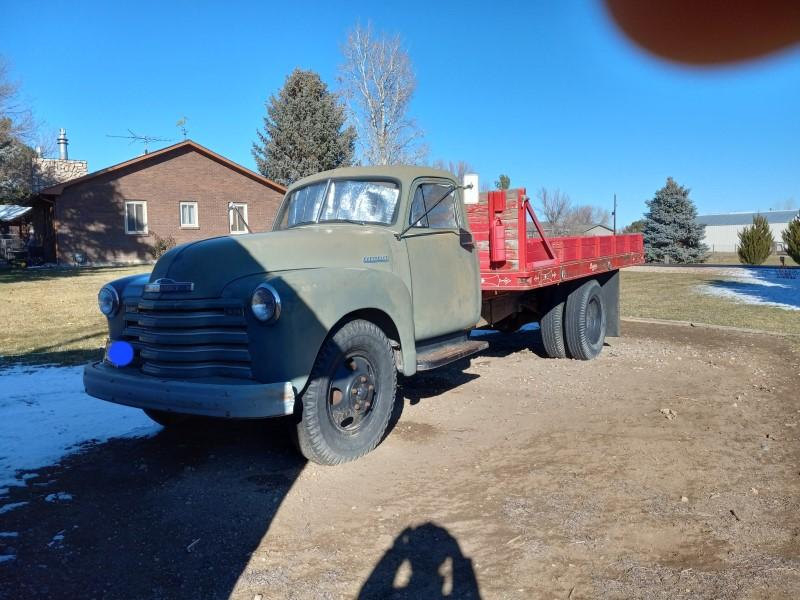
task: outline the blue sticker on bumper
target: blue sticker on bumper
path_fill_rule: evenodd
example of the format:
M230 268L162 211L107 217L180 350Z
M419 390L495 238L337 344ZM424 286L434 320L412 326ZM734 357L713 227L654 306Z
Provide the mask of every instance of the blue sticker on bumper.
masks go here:
M109 345L106 352L106 357L109 362L116 367L124 367L128 365L133 361L134 355L134 348L130 343L123 341L112 341Z

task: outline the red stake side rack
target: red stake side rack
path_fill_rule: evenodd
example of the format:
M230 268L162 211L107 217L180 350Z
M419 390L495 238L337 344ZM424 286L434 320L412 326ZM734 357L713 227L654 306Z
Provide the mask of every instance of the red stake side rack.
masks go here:
M499 190L481 194L479 204L467 205L468 219L480 256L481 287L483 291L524 291L603 273L644 262L643 239L642 234L632 234L597 236L573 236L548 238L534 212L524 188L513 190Z

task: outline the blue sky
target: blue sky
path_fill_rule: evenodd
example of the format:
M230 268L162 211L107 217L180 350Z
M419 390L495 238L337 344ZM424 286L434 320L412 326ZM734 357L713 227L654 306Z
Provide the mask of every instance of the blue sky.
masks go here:
M542 186L562 189L576 202L610 207L615 192L619 203L619 225L642 216L645 202L669 175L688 187L701 213L769 209L790 200L800 204L800 49L743 65L710 70L674 66L641 53L619 34L597 0L553 2L305 2L95 2L7 3L0 29L0 47L38 117L52 129L68 128L71 158L88 159L91 171L131 158L142 150L105 134L124 134L128 128L143 134L180 139L174 122L186 114L190 138L253 169L250 147L264 112L264 100L278 89L295 66L315 70L334 87L345 32L358 20L404 37L419 80L411 111L426 134L431 159L468 160L489 183L502 171L532 194Z

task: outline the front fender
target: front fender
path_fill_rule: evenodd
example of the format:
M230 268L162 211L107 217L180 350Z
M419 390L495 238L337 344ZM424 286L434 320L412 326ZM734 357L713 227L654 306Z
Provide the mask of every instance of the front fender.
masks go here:
M318 352L331 329L345 316L358 310L373 309L381 311L392 319L399 334L405 375L413 374L416 369L416 356L414 340L411 297L408 289L398 277L390 272L361 268L320 268L281 272L248 277L229 284L223 295L248 299L257 285L265 281L275 287L281 298L281 316L275 323L265 324L256 320L250 311L246 310L253 374L262 382L291 381L297 390L302 390L306 384Z
M150 273L143 273L124 277L110 282L107 284L115 289L120 299L121 306L115 315L108 319L109 338L113 339L117 339L121 338L125 325L124 315L126 302L138 300L141 296L143 291L144 285L149 281Z

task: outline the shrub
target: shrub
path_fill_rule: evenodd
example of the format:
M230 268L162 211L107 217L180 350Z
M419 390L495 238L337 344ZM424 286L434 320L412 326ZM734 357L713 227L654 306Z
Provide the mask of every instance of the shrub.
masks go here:
M766 218L758 214L754 216L752 226L745 227L738 235L739 241L737 251L741 264L760 265L768 258L771 253L774 240Z
M782 232L782 236L787 253L796 264L800 265L800 215L799 215L789 222L787 229Z
M172 236L168 236L165 238L160 237L157 233L153 233L154 237L154 242L150 252L154 259L158 260L162 255L170 249L176 246L176 241Z

